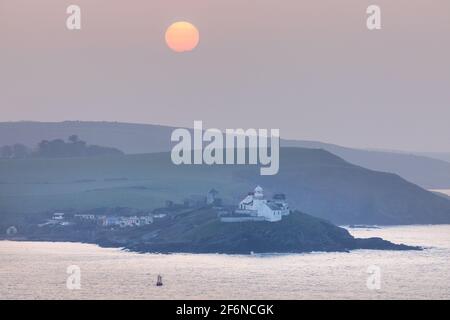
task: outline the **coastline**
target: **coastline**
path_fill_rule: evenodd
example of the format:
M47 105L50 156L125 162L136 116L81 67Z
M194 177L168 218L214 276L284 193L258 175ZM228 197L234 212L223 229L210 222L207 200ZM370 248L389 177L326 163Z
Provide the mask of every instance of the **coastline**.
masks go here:
M179 250L175 251L167 250L157 250L145 249L145 245L141 247L137 246L132 247L116 245L109 243L77 240L61 239L54 239L44 238L40 239L23 237L0 237L0 242L22 242L51 243L61 243L80 244L93 245L102 248L109 249L107 248L117 249L121 251L142 254L161 254L165 255L180 254L205 255L210 254L247 256L270 255L312 254L319 253L349 253L356 250L400 251L421 251L426 248L422 246L414 246L403 244L396 244L378 237L368 238L355 238L356 242L365 243L367 244L346 249L344 248L339 249L311 250L282 251L274 252L235 251L224 250L220 251L185 250ZM381 246L377 247L370 242L373 241Z

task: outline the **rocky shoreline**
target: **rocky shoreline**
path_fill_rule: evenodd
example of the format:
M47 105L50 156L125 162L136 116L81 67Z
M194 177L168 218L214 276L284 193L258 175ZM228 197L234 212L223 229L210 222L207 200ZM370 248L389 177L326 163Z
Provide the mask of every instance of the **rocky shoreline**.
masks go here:
M221 223L214 212L208 208L190 214L139 228L111 230L92 228L79 229L67 227L29 228L24 233L0 238L4 240L33 241L76 242L94 244L104 247L114 247L140 253L193 253L204 254L209 253L236 254L269 253L345 252L360 249L383 250L422 250L419 247L397 244L378 238L371 238L363 239L355 238L345 229L334 225L329 222L297 211L292 213L280 222L273 223L265 222Z

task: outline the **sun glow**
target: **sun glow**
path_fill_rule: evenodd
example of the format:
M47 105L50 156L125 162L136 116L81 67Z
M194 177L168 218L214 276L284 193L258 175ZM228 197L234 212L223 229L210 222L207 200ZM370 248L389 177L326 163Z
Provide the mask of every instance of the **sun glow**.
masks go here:
M165 35L165 39L167 44L169 48L176 52L182 52L191 51L198 45L199 41L199 32L197 28L192 24L188 22L182 21L172 24L167 30Z

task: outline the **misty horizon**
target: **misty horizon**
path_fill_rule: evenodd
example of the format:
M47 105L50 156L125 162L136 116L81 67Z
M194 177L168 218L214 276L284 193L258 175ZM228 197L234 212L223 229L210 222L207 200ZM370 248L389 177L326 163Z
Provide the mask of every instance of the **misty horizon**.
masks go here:
M283 136L281 131L280 139L285 140L294 141L317 142L327 144L334 145L346 148L351 148L370 151L392 152L405 153L431 153L450 153L450 151L446 150L433 150L429 151L417 150L393 149L378 147L364 146L350 145L340 144L331 140L312 140L299 138L295 137L291 137ZM170 128L174 129L179 128L193 129L193 124L180 127L177 127L169 123L165 124L161 123L128 122L118 121L94 120L72 120L52 121L30 120L16 120L14 121L0 121L0 123L11 123L9 124L18 123L50 123L54 124L63 123L101 123L122 124L126 124L142 126L157 126ZM223 132L228 128L218 128ZM247 129L246 127L241 129Z
M0 48L2 52L0 85L3 89L0 99L0 121L36 120L41 121L63 121L69 119L148 123L184 127L199 119L212 128L278 128L284 138L327 142L345 146L360 148L429 152L450 152L450 128L448 124L450 99L450 45L447 40L450 29L450 2L438 0L433 3L377 0L382 10L382 30L370 31L366 28L366 8L372 1L346 0L342 2L327 0L305 3L291 0L276 5L270 0L258 1L257 5L234 0L213 3L203 0L185 1L177 0L148 2L140 0L130 3L102 0L94 4L86 0L76 1L82 10L82 30L70 31L65 28L66 8L71 1L44 0L36 3L23 0L3 0L0 5ZM193 51L180 54L172 52L165 43L164 32L176 20L191 21L199 30L200 42Z

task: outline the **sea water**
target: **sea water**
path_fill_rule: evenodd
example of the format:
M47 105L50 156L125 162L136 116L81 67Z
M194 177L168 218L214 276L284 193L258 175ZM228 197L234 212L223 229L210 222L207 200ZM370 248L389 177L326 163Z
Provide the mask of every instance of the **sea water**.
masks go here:
M7 299L450 299L450 225L430 226L383 227L376 229L348 229L356 237L380 237L398 243L425 246L424 251L401 251L357 250L347 253L273 254L257 255L191 254L140 254L79 243L25 242L0 241L0 299ZM78 266L80 271L80 290L69 290L66 283L69 276L67 272L69 266ZM375 288L368 283L369 277L373 277L373 265L379 272L379 286ZM159 287L155 285L158 274L162 276L163 286Z

